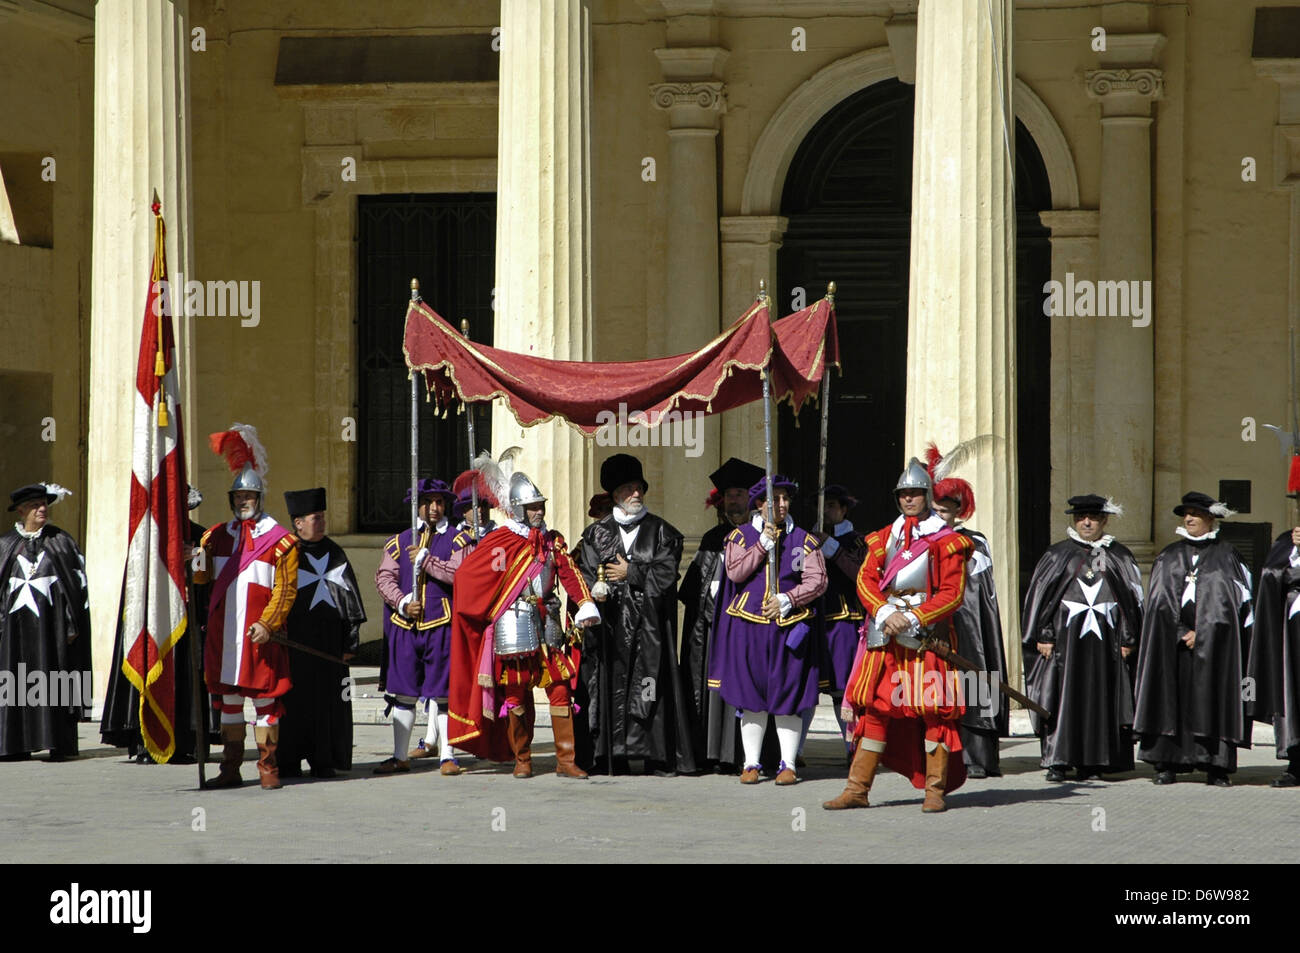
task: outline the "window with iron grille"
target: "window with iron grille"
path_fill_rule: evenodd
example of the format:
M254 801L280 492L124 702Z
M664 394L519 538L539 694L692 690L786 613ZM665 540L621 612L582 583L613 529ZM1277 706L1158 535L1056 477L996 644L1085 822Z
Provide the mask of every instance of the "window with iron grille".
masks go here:
M459 193L362 196L358 198L358 419L357 532L394 532L408 524L410 511L401 501L410 483L410 383L401 345L412 277L419 279L421 298L457 329L462 319L469 319L472 340L492 344L496 194ZM422 384L419 409L419 474L450 482L470 464L465 417L454 408L444 418L426 401ZM483 404L474 416L477 450L491 446L491 414Z

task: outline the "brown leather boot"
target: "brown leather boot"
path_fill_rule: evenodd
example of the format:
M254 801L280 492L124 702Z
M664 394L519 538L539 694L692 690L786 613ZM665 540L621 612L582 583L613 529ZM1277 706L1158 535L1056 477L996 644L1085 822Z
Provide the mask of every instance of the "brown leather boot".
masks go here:
M575 738L571 707L551 705L550 710L556 756L556 774L560 776L586 780L590 776L575 764Z
M514 778L531 778L533 774L531 764L531 753L532 727L523 708L512 708L509 712L507 726L507 737L516 762L513 774Z
M946 810L946 804L943 796L946 786L946 775L949 753L946 747L940 745L926 755L926 785L922 811L926 813L942 812Z
M278 725L266 727L256 727L254 732L259 754L259 759L257 763L262 788L266 790L273 790L282 788L280 780L276 755L278 744Z
M861 742L856 751L852 762L844 791L836 798L822 804L825 810L838 810L870 807L868 795L883 752L868 750Z
M221 724L221 736L224 744L222 760L217 777L206 784L208 789L218 789L238 787L242 784L239 767L243 759L245 734L245 725L241 724Z

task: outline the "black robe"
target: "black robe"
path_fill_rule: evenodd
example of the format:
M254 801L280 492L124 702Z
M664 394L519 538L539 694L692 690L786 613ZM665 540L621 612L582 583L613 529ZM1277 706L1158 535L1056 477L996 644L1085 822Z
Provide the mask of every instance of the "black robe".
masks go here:
M84 562L75 541L65 532L49 523L30 541L14 529L0 537L0 756L20 755L46 749L59 756L74 757L79 753L77 721L86 715L91 667L91 632Z
M1037 564L1027 594L1022 620L1022 648L1027 695L1053 714L1049 720L1030 713L1032 729L1042 740L1042 765L1100 768L1112 773L1133 768L1132 728L1134 715L1131 663L1122 658L1121 647L1136 648L1143 623L1141 575L1131 551L1116 541L1098 548L1069 538L1050 547ZM1051 659L1044 658L1036 649L1039 641L1054 645Z
M175 737L175 750L171 760L174 764L188 762L197 755L194 709L194 687L193 662L190 655L192 644L197 646L200 677L202 672L210 583L198 586L190 583L186 630L173 648L174 680L174 711L170 713ZM125 748L132 757L144 751L140 730L140 693L122 672L124 644L119 613L104 708L101 720L101 738L104 744ZM201 705L208 721L207 728L210 735L219 730L219 714L205 690ZM191 520L189 543L197 545L207 528ZM192 566L187 565L187 576L192 573ZM193 640L197 631L197 643Z
M626 551L613 514L589 526L583 531L579 565L589 587L595 584L599 564L614 561L616 554L629 562L627 579L608 583L610 595L599 607L602 621L586 635L581 661L579 703L587 713L589 730L596 758L641 758L663 763L669 769L692 774L696 769L686 694L681 687L677 657L677 579L684 537L662 518L650 513L642 518L630 553ZM609 721L608 738L601 728L607 716ZM600 684L603 671L608 671L609 684ZM608 696L608 716L603 707Z
M1139 654L1134 731L1140 736L1139 757L1146 762L1184 769L1211 766L1231 772L1236 768L1236 748L1250 746L1250 724L1245 718L1242 685L1243 660L1252 620L1250 572L1230 543L1216 539L1196 542L1181 539L1162 550L1152 568ZM1184 604L1188 575L1195 574L1194 599ZM1189 629L1196 632L1195 646L1189 650L1180 639Z
M736 764L739 746L739 719L735 708L726 703L717 692L708 689L708 674L715 623L716 600L713 583L722 581L726 537L734 527L728 521L709 530L702 538L697 552L684 578L678 597L685 607L681 660L682 684L686 687L693 746L697 756L702 752L708 761Z
M1254 695L1247 695L1246 707L1248 718L1274 726L1277 757L1284 760L1300 758L1300 568L1291 567L1290 556L1293 546L1290 529L1279 536L1269 553L1260 575L1255 602L1255 614L1247 673Z
M350 770L352 765L353 727L349 669L290 648L289 653L292 688L284 695L277 756L282 771L287 767L290 776L300 769L303 757L314 770ZM335 657L357 653L360 642L360 627L366 618L354 573L343 549L327 537L311 543L299 541L298 593L287 620L287 638Z
M991 552L986 538L978 532L963 528L958 531L972 540L975 549L967 565L967 579L963 603L952 618L958 637L958 652L986 673L990 679L988 703L981 706L978 698L966 698L966 710L959 727L966 766L979 765L991 776L999 776L999 738L1009 736L1009 708L1006 699L997 688L997 681L1005 681L1007 669L1001 621L992 569Z

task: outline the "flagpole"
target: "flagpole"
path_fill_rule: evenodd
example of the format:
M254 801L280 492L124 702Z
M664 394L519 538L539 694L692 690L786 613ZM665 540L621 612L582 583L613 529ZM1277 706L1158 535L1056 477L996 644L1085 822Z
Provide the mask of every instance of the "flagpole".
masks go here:
M466 417L469 463L471 469L473 469L476 454L475 441L475 433L473 415L473 405L465 402L462 397L462 404ZM475 544L479 539L479 505L475 479L471 479L470 483L472 507L471 512L471 525ZM468 319L462 319L460 323L462 336L468 341L470 327Z
M410 442L411 464L411 512L412 542L415 543L419 530L418 501L419 478L418 473L418 447L419 377L414 369L410 367L411 395L411 431ZM419 292L419 280L412 277L410 285L411 304L415 305L421 300Z
M769 342L768 361L762 372L762 392L764 419L765 463L765 482L769 521L776 525L776 508L773 492L773 471L771 441L771 406L772 402L770 376L772 361L772 350L771 333L769 328ZM778 577L777 562L777 546L774 545L768 552L768 570L769 588L772 598L776 598ZM760 279L760 284L757 303L767 303L766 284L765 279Z
M828 434L829 390L830 385L829 368L825 359L825 350L823 347L820 440L816 531L823 532L824 510L824 497L826 486L826 474ZM832 280L828 285L826 299L833 309L836 284Z

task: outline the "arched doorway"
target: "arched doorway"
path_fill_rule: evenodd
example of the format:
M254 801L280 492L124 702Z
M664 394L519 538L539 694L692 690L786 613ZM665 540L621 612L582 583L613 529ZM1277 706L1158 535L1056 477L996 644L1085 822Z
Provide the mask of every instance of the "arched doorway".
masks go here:
M862 502L853 517L860 528L877 528L896 516L891 493L905 453L918 453L922 448L903 447L910 252L914 87L891 78L858 91L829 110L806 135L789 166L779 212L790 220L778 257L777 310L784 315L795 301L798 288L809 302L822 296L830 279L837 282L836 302L844 374L832 378L827 481L849 484ZM1017 120L1017 339L1021 589L1049 539L1050 323L1042 317L1040 288L1050 277L1050 244L1037 212L1051 207L1050 185L1042 157L1024 126ZM779 412L780 468L804 486L799 517L809 527L814 520L820 431L816 409L806 407L797 425L787 405Z

